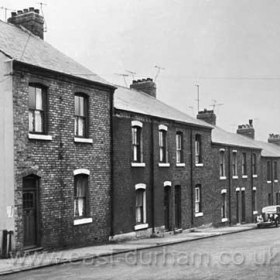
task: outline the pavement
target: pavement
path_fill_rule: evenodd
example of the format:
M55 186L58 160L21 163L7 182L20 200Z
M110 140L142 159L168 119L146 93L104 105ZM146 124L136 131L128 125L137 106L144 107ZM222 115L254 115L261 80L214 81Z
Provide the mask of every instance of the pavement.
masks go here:
M249 230L256 229L256 224L243 224L241 225L236 225L232 226L215 228L213 227L201 227L185 230L180 233L173 234L173 232L165 233L163 237L146 238L123 241L118 243L110 243L103 245L78 248L55 251L43 251L21 256L16 255L8 259L0 259L0 276L18 272L56 265L60 264L84 261L88 259L106 257L112 256L118 254L132 252L152 248L187 242L229 234L241 232Z

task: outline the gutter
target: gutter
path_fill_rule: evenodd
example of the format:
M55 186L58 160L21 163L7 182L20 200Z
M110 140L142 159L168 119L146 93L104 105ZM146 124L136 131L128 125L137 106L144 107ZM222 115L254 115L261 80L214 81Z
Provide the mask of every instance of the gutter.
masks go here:
M61 72L54 70L38 66L27 63L14 59L14 62L24 66L30 67L38 70L39 69L48 72L50 72L56 75L64 76L75 79L90 83L103 88L103 89L106 88L111 90L115 90L118 89L114 86L113 85L100 82L88 79L68 73ZM96 74L92 73L92 77L93 76Z

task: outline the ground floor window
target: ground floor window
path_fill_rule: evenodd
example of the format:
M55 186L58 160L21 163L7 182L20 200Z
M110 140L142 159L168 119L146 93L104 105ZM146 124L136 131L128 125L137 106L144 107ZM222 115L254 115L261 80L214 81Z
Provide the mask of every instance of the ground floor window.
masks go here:
M138 184L137 186L136 184L136 189L135 198L136 196L135 205L135 214L136 224L142 224L146 223L146 186L143 184Z
M221 215L222 219L226 218L226 193L222 193L221 196L222 196L222 200Z
M201 185L196 185L195 190L195 213L197 213L202 212L201 201Z
M252 195L252 205L253 211L256 211L256 190L253 190Z
M83 174L79 174L74 177L74 216L77 217L84 217L87 215L86 211L87 197L88 179L88 175Z

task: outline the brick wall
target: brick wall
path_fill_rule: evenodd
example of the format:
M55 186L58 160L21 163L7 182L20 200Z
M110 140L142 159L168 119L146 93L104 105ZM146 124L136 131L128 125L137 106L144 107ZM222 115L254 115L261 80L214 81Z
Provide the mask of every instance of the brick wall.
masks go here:
M120 234L134 231L135 219L135 185L138 183L143 183L147 185L146 193L147 197L147 222L150 228L155 227L156 231L164 226L164 182L171 181L171 207L170 222L173 229L175 228L175 187L180 185L181 191L181 228L188 228L192 226L192 217L193 213L192 206L192 184L202 184L203 191L207 192L213 186L209 183L211 176L211 154L209 154L211 139L210 134L210 130L197 129L192 132L190 126L170 121L157 119L152 119L146 116L117 110L114 119L114 212L114 234ZM131 144L131 123L134 119L143 122L142 134L143 138L143 161L146 167L131 167L132 157ZM167 145L169 167L163 167L159 166L158 126L161 124L168 126L167 137ZM191 180L191 146L194 154L194 141L196 133L200 133L202 137L202 152L204 165L201 167L195 167L193 162L193 183ZM179 131L183 133L183 145L184 153L183 155L185 166L181 167L176 166L176 132ZM152 217L152 185L154 193L154 226ZM204 223L204 218L195 221L195 225L199 225ZM206 211L205 215L207 224L210 215L210 211ZM208 201L205 201L205 209L210 210ZM153 149L152 142L154 143Z
M69 79L49 73L34 71L18 66L13 79L14 112L15 158L15 189L16 197L15 202L16 210L15 214L17 249L22 249L23 243L22 189L22 181L24 176L34 174L40 177L39 198L39 210L40 216L39 223L42 247L55 247L88 245L108 240L110 228L110 190L111 186L110 143L110 99L112 94L107 90L93 86L79 80ZM28 87L31 82L46 85L48 89L48 135L52 136L52 141L28 140ZM73 226L74 214L74 181L73 170L83 168L90 170L89 183L89 216L93 219L92 223ZM93 144L81 143L74 143L74 94L78 91L89 95L89 138L93 138Z

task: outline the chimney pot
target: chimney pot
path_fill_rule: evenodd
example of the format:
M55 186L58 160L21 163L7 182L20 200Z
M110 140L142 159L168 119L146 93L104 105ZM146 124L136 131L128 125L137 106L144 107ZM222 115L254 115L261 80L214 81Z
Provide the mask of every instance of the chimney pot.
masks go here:
M25 9L17 11L17 13L13 12L12 11L11 16L8 20L8 22L13 24L17 26L22 26L28 30L35 35L40 37L42 40L44 36L44 18L38 13L35 12L33 7L28 8L30 9Z
M246 124L238 125L237 134L239 134L250 138L255 139L255 131L253 125L253 121L251 118L249 121L249 124Z
M34 12L38 14L39 14L39 9L35 9Z
M148 79L143 79L133 80L132 85L131 83L130 88L132 88L136 90L142 91L156 98L156 85L151 78L146 78Z
M215 125L216 125L216 116L213 110L207 110L206 107L203 111L199 111L197 116L197 120L198 119L202 120L210 124Z

